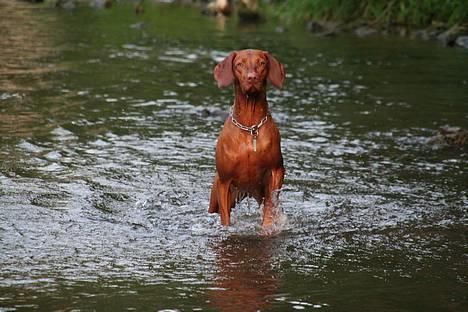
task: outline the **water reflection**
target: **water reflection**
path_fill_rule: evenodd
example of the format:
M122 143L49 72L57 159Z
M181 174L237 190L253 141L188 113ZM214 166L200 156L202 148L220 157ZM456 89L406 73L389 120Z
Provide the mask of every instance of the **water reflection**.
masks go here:
M227 17L223 15L216 15L215 18L215 22L217 30L221 31L225 31L226 29L226 25L228 17Z
M272 254L275 253L276 241L270 238L261 238L253 236L231 236L220 242L215 248L217 271L214 283L208 295L211 303L218 311L255 311L267 309L271 306L269 299L278 291L279 285L279 272L273 268L272 259Z
M45 74L58 68L56 63L47 63L40 61L46 57L51 56L57 53L58 47L55 38L59 32L60 27L55 27L57 22L52 14L45 17L36 13L40 8L35 9L26 3L18 1L2 1L0 8L3 11L1 16L0 25L2 40L0 40L0 53L2 66L0 66L0 90L13 93L45 87L48 81L40 78Z
M46 120L48 116L42 111L36 109L35 104L28 96L28 92L35 92L49 88L52 80L44 78L47 74L65 69L63 65L55 60L50 62L46 60L56 56L61 49L56 40L60 33L60 28L54 15L47 15L37 14L41 9L20 1L1 1L0 6L1 13L0 22L1 35L0 46L0 101L1 105L0 116L0 132L3 138L18 135L25 137L30 137L41 127L48 127Z

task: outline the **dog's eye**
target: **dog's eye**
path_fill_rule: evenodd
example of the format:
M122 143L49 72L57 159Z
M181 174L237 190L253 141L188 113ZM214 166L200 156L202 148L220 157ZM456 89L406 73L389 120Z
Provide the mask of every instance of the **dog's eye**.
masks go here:
M261 66L265 66L266 64L266 62L264 61L260 61L259 64Z
M236 67L241 68L245 67L244 66L244 63L238 63L237 62Z

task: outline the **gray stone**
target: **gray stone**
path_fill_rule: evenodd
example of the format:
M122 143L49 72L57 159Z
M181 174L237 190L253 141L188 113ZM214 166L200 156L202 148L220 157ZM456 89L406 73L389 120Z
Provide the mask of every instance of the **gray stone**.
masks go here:
M323 37L329 37L334 36L341 32L342 30L342 24L332 21L312 21L308 23L307 28L318 36Z
M437 40L446 46L454 46L456 42L457 37L467 34L467 30L465 27L456 25L449 29L444 32L443 32L437 36Z
M364 26L362 26L355 29L354 33L359 37L366 37L370 35L374 34L378 31L376 29Z
M468 36L459 36L456 40L455 42L457 46L461 47L466 48L468 49Z
M320 22L314 21L310 21L309 23L308 21L307 28L308 30L314 33L319 33L324 31L324 28Z
M429 31L425 29L421 29L423 30L415 30L410 32L410 38L413 39L420 39L425 40L427 41L431 39L431 37Z

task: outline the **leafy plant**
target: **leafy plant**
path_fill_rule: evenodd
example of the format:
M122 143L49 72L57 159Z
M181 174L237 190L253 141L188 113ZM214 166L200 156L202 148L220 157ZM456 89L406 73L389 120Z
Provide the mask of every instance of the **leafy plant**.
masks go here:
M436 22L442 22L450 25L468 23L468 0L391 0L387 1L379 0L283 0L277 6L277 14L283 16L293 19L315 19L338 20L347 22L359 19L363 19L370 22L385 23L394 23L407 24L417 26L424 26Z

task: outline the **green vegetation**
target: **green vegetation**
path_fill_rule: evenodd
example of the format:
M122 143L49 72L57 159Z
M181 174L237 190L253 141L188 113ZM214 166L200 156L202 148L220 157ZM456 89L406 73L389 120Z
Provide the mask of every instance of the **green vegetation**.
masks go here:
M435 23L442 23L451 25L468 23L468 0L462 0L354 0L284 0L277 3L276 10L278 15L294 19L318 19L342 21L347 23L360 20L378 24L402 24L420 27L429 25Z

